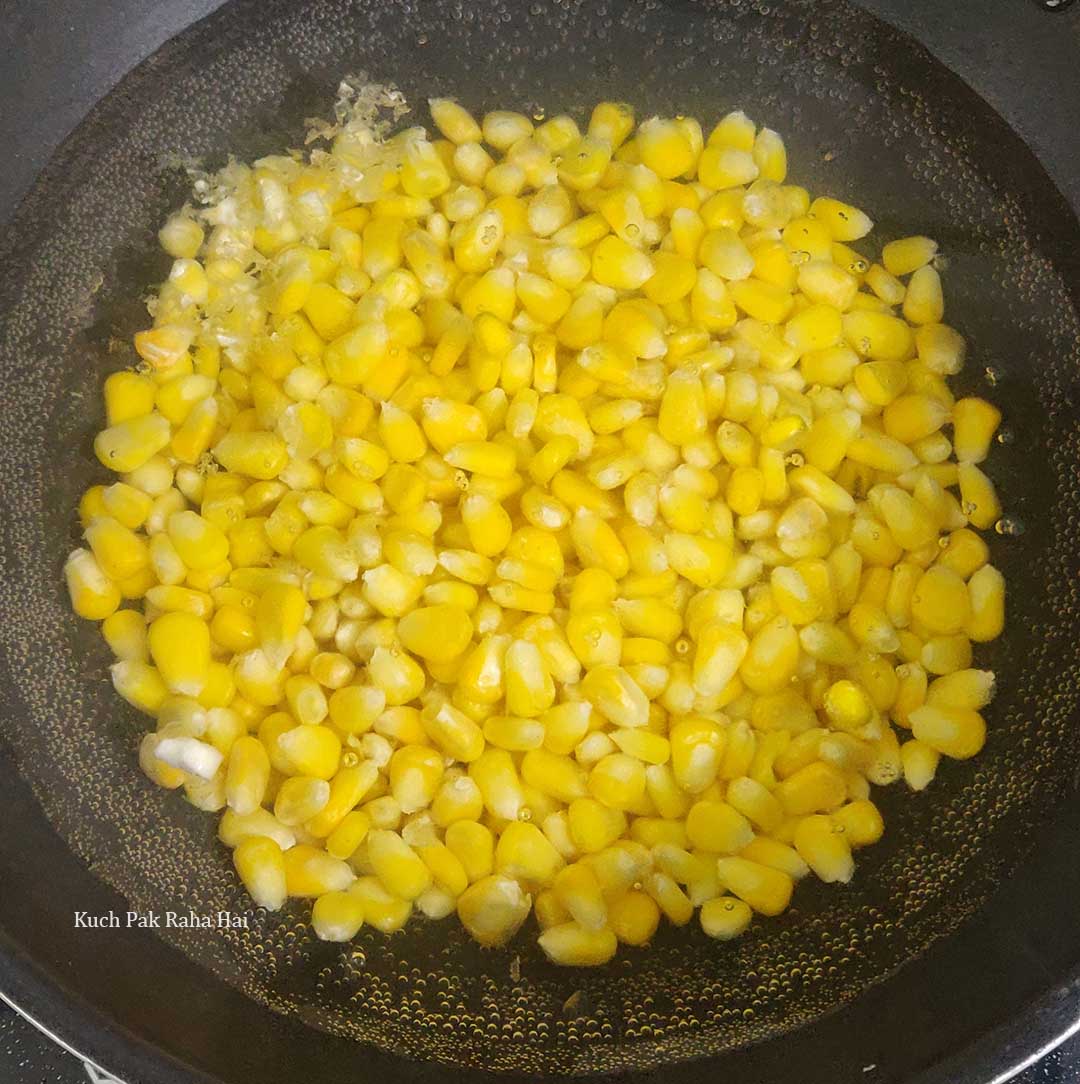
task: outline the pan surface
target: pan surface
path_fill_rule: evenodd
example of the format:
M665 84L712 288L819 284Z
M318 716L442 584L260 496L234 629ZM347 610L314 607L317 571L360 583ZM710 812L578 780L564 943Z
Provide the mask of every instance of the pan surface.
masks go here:
M1054 865L1075 835L1080 610L1077 265L1077 221L1027 148L982 101L911 41L842 2L621 4L236 0L162 49L109 96L68 142L32 191L9 238L0 285L0 643L4 656L1 774L18 830L0 841L0 872L20 879L0 897L0 924L12 982L27 994L42 977L86 1001L87 1020L136 1032L120 1042L133 1080L191 1079L154 1051L164 1051L213 1079L277 1081L318 1056L330 1081L379 1064L402 1079L432 1073L397 1056L480 1070L543 1074L649 1070L710 1055L756 1079L845 1079L872 1063L881 1081L944 1070L944 1053L981 1038L1077 962L1076 935L1062 919L1071 864ZM481 953L454 923L417 925L389 941L365 930L350 947L321 945L308 930L302 905L274 917L250 910L207 816L144 781L134 762L145 720L119 703L106 679L107 653L95 631L70 615L59 581L80 490L101 474L90 453L104 374L131 362L130 337L146 320L140 299L167 269L152 240L162 216L188 196L180 160L219 165L228 151L247 159L302 141L306 117L327 113L343 73L397 83L418 111L428 95L453 94L470 107L581 112L602 97L630 100L641 114L687 112L707 119L737 107L786 135L793 175L812 189L851 199L877 218L876 244L913 231L937 237L948 256L949 318L972 344L960 387L1000 403L1009 437L990 461L1010 518L991 548L1012 589L1008 634L981 657L1001 677L987 750L973 763L947 765L925 795L880 791L888 838L862 856L851 887L801 887L790 912L720 946L693 928L662 935L648 952L624 954L600 971L570 972L546 965L526 931L507 953ZM250 930L163 930L160 935L71 935L71 911L107 907L111 888L138 910L246 913ZM948 946L893 974L974 916L1025 857L1036 835L1044 839L1041 873L1027 874ZM1019 939L1007 919L1020 913L1031 928ZM106 988L143 976L132 994ZM1039 939L1059 935L1052 953Z

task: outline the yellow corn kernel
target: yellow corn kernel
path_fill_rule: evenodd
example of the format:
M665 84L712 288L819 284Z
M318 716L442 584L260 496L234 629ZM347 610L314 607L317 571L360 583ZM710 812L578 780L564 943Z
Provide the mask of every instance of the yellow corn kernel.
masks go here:
M423 669L406 653L397 648L376 647L368 664L368 673L374 686L383 691L388 705L394 706L408 703L420 695L426 683L426 679Z
M230 808L240 815L250 814L260 807L265 795L270 775L270 764L264 746L255 737L241 737L233 744L229 754L225 786L226 800Z
M190 696L198 696L206 683L210 662L210 634L206 621L187 613L169 611L150 623L148 634L148 644L151 657L165 685L174 693Z
M735 305L749 316L766 324L779 324L784 322L791 311L793 302L792 294L781 287L759 280L748 279L744 281L732 282L729 287L730 293Z
M335 691L331 696L328 704L329 716L335 727L347 734L361 734L370 729L383 710L386 702L385 693L380 689L370 686L349 685Z
M776 796L789 814L797 816L819 812L830 812L841 805L846 794L846 785L842 775L835 767L820 761L814 761L787 776L776 789Z
M938 563L952 570L965 579L970 578L972 574L985 565L989 557L989 552L985 542L974 532L965 527L952 532L948 537L948 541L938 558Z
M326 850L335 857L346 861L352 856L366 837L371 827L370 818L361 811L354 811L345 815L340 822L326 838Z
M456 657L467 647L472 638L473 626L468 614L458 607L437 605L413 610L402 617L398 624L397 631L402 643L410 652L431 661L444 662Z
M954 446L957 458L960 462L977 463L982 462L988 454L990 444L1001 420L1001 412L994 406L980 398L965 398L957 401L953 408Z
M752 911L748 904L739 899L728 896L721 896L706 901L701 907L700 920L703 931L710 937L721 940L729 940L737 937L747 929L752 919Z
M157 235L162 247L167 253L175 258L191 259L197 255L204 239L204 231L196 222L180 213L170 216Z
M136 372L126 370L110 374L105 380L103 392L105 402L106 418L109 426L113 426L129 420L150 414L154 408L156 389L154 382L148 377Z
M555 685L538 646L525 640L514 640L507 649L504 658L506 707L512 714L528 718L536 717L552 705L555 695Z
M771 129L763 127L756 133L752 150L753 158L759 169L759 177L780 183L785 180L787 171L787 159L785 146L780 135Z
M985 743L986 729L982 716L975 710L953 706L925 704L909 713L913 735L916 739L943 755L956 759L968 759L980 751Z
M626 830L626 816L621 810L611 807L594 798L580 798L571 802L567 814L569 835L575 847L582 853L591 854L600 852L620 838Z
M905 360L913 351L914 337L908 325L898 318L885 313L869 311L852 311L845 314L842 319L843 333L850 346L861 356L884 360Z
M458 103L448 98L429 99L429 107L433 121L441 133L455 144L479 141L482 137L481 128L468 111Z
M700 262L711 271L722 278L730 281L748 279L754 269L754 258L736 232L728 226L708 231L701 241L699 252Z
M373 876L366 876L356 879L349 887L349 894L356 897L361 903L365 923L386 934L395 932L403 927L412 913L412 902L395 896L386 889L378 878Z
M398 833L384 829L373 829L367 835L365 842L368 859L375 874L386 889L398 899L413 900L432 885L432 873L417 853Z
M145 464L168 444L171 434L168 420L159 413L151 413L128 418L101 431L94 440L95 453L102 464L111 470L121 473L133 472Z
M233 853L233 860L237 873L248 892L257 905L272 911L279 910L284 904L288 895L286 865L282 849L275 840L262 835L249 835L237 844Z
M226 470L261 480L272 480L280 474L288 462L288 451L285 442L276 434L265 432L228 432L213 448L214 457Z
M302 591L293 585L281 583L269 585L261 595L255 611L254 626L262 650L272 665L282 666L294 649L297 637L303 624L307 604Z
M995 687L994 672L968 669L943 676L935 680L928 688L926 702L932 706L950 706L976 710L983 708L993 698Z
M742 850L741 856L754 862L782 871L794 880L798 880L809 874L809 868L793 847L766 836L756 836L754 840Z
M532 898L514 880L504 875L494 875L479 880L462 893L457 902L457 915L472 937L485 947L500 947L512 938L529 913Z
M936 269L931 265L924 265L914 271L908 282L902 308L905 319L915 325L939 324L944 314L944 305L940 277Z
M157 669L148 662L141 660L121 660L110 667L110 675L114 688L122 698L144 713L155 715L170 692Z
M330 785L327 781L303 775L289 777L282 782L275 795L273 807L274 815L279 822L288 826L297 826L317 815L324 809L328 802L330 794Z
M918 357L930 372L939 375L951 375L959 372L963 365L966 352L966 344L963 338L953 329L943 324L925 324L916 330L915 341Z
M745 858L731 856L717 859L717 869L721 885L757 912L766 915L777 915L787 908L793 889L793 882L790 876L782 871Z
M673 878L663 872L654 872L647 877L644 886L645 890L672 924L679 927L689 922L693 914L693 905L689 899Z
M654 274L655 269L649 256L617 236L609 235L597 244L592 256L592 271L595 281L603 285L623 290L635 290L641 288Z
M983 529L993 526L1001 514L1001 507L994 486L983 472L972 462L960 462L958 470L958 478L961 497L961 508L971 524Z
M69 556L63 568L73 609L78 616L92 620L101 620L116 612L121 600L120 590L106 574L93 554L88 550L76 549Z
M447 847L461 863L466 872L469 882L473 884L489 876L494 870L494 839L489 829L472 819L456 819L446 827L445 842Z
M949 634L960 632L965 626L970 616L970 605L967 586L958 574L947 567L935 565L923 573L916 584L911 601L912 618L934 633Z
M769 833L779 826L785 815L783 808L778 800L765 785L754 779L745 776L733 779L729 782L726 793L727 804L738 812L762 832Z
M514 821L503 829L495 849L495 868L498 873L539 885L551 885L565 861L552 844L536 825Z
M617 948L617 937L609 928L593 929L576 922L569 922L546 929L538 938L538 943L547 957L554 963L566 966L598 966L607 962L614 956Z
M102 623L102 633L110 649L118 661L147 661L149 657L148 642L145 617L136 610L120 610L106 617Z
M933 747L921 741L911 740L901 745L901 757L905 781L912 790L921 791L933 780L941 754Z
M686 833L691 845L710 853L729 854L740 852L753 838L754 832L751 823L746 817L727 802L703 800L696 803L689 810L686 820Z
M590 135L576 141L562 149L557 162L558 178L563 184L577 192L583 192L595 187L600 181L610 162L613 148L606 139L600 139Z
M984 565L972 574L967 585L970 612L965 625L965 631L970 639L979 642L986 642L997 638L1003 632L1005 617L1005 593L1004 578L998 570L990 565Z
M639 891L627 891L609 903L608 923L610 928L620 942L635 946L641 946L647 944L655 933L659 922L660 910L656 902L646 893Z
M938 244L929 238L921 236L912 236L890 242L884 246L882 253L882 262L889 273L896 276L905 276L928 264L938 253Z
M850 802L843 806L832 815L833 824L841 828L850 847L854 848L873 844L880 840L884 833L884 823L878 808L871 802L865 799Z
M639 127L635 136L635 144L643 164L665 181L687 174L694 166L697 157L693 143L678 121L655 117L643 122Z
M799 855L819 878L826 883L849 883L854 871L854 864L849 840L843 824L838 823L832 818L821 815L811 815L801 819L796 827L793 842Z
M300 843L284 852L283 859L287 893L293 897L318 897L328 892L341 891L352 885L356 878L351 868L343 861L314 846Z
M858 731L870 721L874 709L864 690L854 682L843 680L831 685L825 693L823 709L835 729L850 732Z
M588 784L590 792L597 800L613 809L630 809L639 802L645 791L645 768L641 761L622 753L611 753L598 761L590 771Z
M311 918L312 927L319 939L332 942L347 942L354 938L364 923L365 902L353 892L337 891L323 894L316 899L312 909Z
M408 814L427 807L433 799L443 774L443 763L441 755L434 750L420 745L402 745L392 756L389 765L389 777L391 793L400 806L403 812Z
M793 675L798 662L800 643L799 635L789 620L781 615L766 622L751 640L747 653L740 667L739 674L749 688L758 693L774 691L784 686Z
M752 154L753 136L749 142L749 146L730 145L714 138L718 129L710 137L709 143L703 150L697 165L698 178L703 185L715 190L729 189L753 181L759 174L759 168Z

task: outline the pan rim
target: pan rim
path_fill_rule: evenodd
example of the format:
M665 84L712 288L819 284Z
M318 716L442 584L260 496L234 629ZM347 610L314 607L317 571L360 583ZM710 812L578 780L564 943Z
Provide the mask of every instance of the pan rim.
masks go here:
M92 1026L116 1043L118 1053L132 1054L118 1070L143 1084L181 1079L167 1074L181 1068L188 1075L183 1079L218 1084L225 1082L175 1058L68 990L52 975L44 973L32 959L20 960L19 946L9 941L7 929L0 928L0 997L33 1024L78 1057L107 1072L99 1062ZM60 143L13 209L0 242L0 268L13 273L1 276L6 285L0 286L0 323L4 319L21 277L17 272L24 258L36 248L48 223L38 205L43 190L55 184L85 152L85 133L122 99L132 94L163 67L167 69L186 48L189 39L199 36L237 10L262 10L268 15L284 4L254 0L230 0L183 29L128 72L90 110ZM1080 984L1079 966L1026 1006L1023 1014L994 1028L927 1070L937 1075L924 1077L982 1084L1002 1084L1080 1030L1080 1001L1071 1022L1033 1049L1015 1054L1017 1059L1005 1072L992 1072L993 1057L1016 1042L1015 1037L1039 1032L1032 1025L1046 1016L1052 1002L1060 1002ZM862 14L882 24L908 50L925 55L980 102L1024 147L1033 167L1037 167L1067 215L1080 222L1080 208L1074 208L1035 153L1004 118L966 80L951 69L920 40L861 8ZM19 1003L36 1004L31 993L36 988L43 995L41 1007L25 1011ZM956 1062L966 1070L946 1076L940 1071ZM971 1075L972 1065L984 1067L985 1075ZM1080 289L1080 277L1070 273L1070 284ZM91 1057L78 1053L78 1047L92 1050ZM217 47L227 48L226 35Z

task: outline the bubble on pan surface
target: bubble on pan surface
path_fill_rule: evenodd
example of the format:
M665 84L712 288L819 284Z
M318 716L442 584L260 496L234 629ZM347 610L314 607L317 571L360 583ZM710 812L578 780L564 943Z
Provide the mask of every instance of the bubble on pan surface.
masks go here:
M246 912L250 930L162 931L191 958L273 1010L404 1055L497 1070L585 1073L638 1068L730 1049L798 1026L851 999L961 924L1023 856L1026 841L1070 786L1077 755L1080 493L1077 409L1080 331L1070 290L1047 255L1023 176L1002 147L982 141L957 82L869 17L840 2L590 5L542 0L532 4L309 1L235 4L166 49L110 97L78 134L80 170L38 186L27 212L48 223L32 246L10 253L0 303L8 318L0 330L0 643L23 710L0 724L55 828L100 876L140 909ZM971 350L961 386L1001 403L1013 443L995 447L989 467L1024 535L990 539L1011 591L1008 635L977 657L1000 674L986 751L972 763L945 765L924 795L878 790L888 826L885 842L860 854L855 883L841 888L802 884L787 915L758 922L735 944L711 943L694 923L593 972L558 970L543 962L529 926L505 952L480 952L456 924L415 921L392 939L365 930L346 947L319 944L305 923L307 903L275 916L252 911L214 834L216 820L146 782L136 766L136 743L149 722L120 703L107 682L108 655L95 629L71 616L59 582L81 488L103 475L90 453L104 374L132 360L126 343L146 318L138 299L167 271L153 236L164 215L187 196L177 159L222 162L227 151L245 159L301 142L307 117L329 113L340 76L354 71L399 85L418 108L429 95L452 94L474 109L517 106L536 116L581 111L604 96L630 100L640 112L697 114L705 124L736 106L785 135L793 180L864 206L878 221L874 244L911 232L934 235L948 255L948 319L968 335Z

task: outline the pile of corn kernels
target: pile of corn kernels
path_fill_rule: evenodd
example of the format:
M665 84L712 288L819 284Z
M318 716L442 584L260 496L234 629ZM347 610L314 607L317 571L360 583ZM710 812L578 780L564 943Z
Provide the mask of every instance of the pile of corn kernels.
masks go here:
M871 786L927 787L942 757L968 759L982 748L994 675L972 667L972 646L1002 632L1005 588L980 534L1001 516L995 489L981 469L1001 416L981 398L954 399L946 380L963 365L965 340L945 322L936 243L918 235L886 243L877 262L850 247L873 228L863 211L788 183L782 138L734 111L708 134L691 118L643 120L621 103L597 104L583 135L574 119L492 111L479 122L454 101L430 102L437 139L418 126L394 133L359 106L326 132L327 148L266 158L199 181L204 205L175 214L159 234L173 268L151 305L154 326L134 336L141 363L105 381L106 423L94 451L119 480L90 488L79 507L86 543L65 564L75 613L102 623L117 692L156 721L139 750L146 775L220 817L220 834L252 899L269 910L307 896L318 937L347 942L364 925L395 932L417 911L431 920L454 914L482 946L504 946L534 910L542 949L557 964L594 965L652 937L662 917L723 940L786 908L800 878L848 882L855 852L883 835Z

